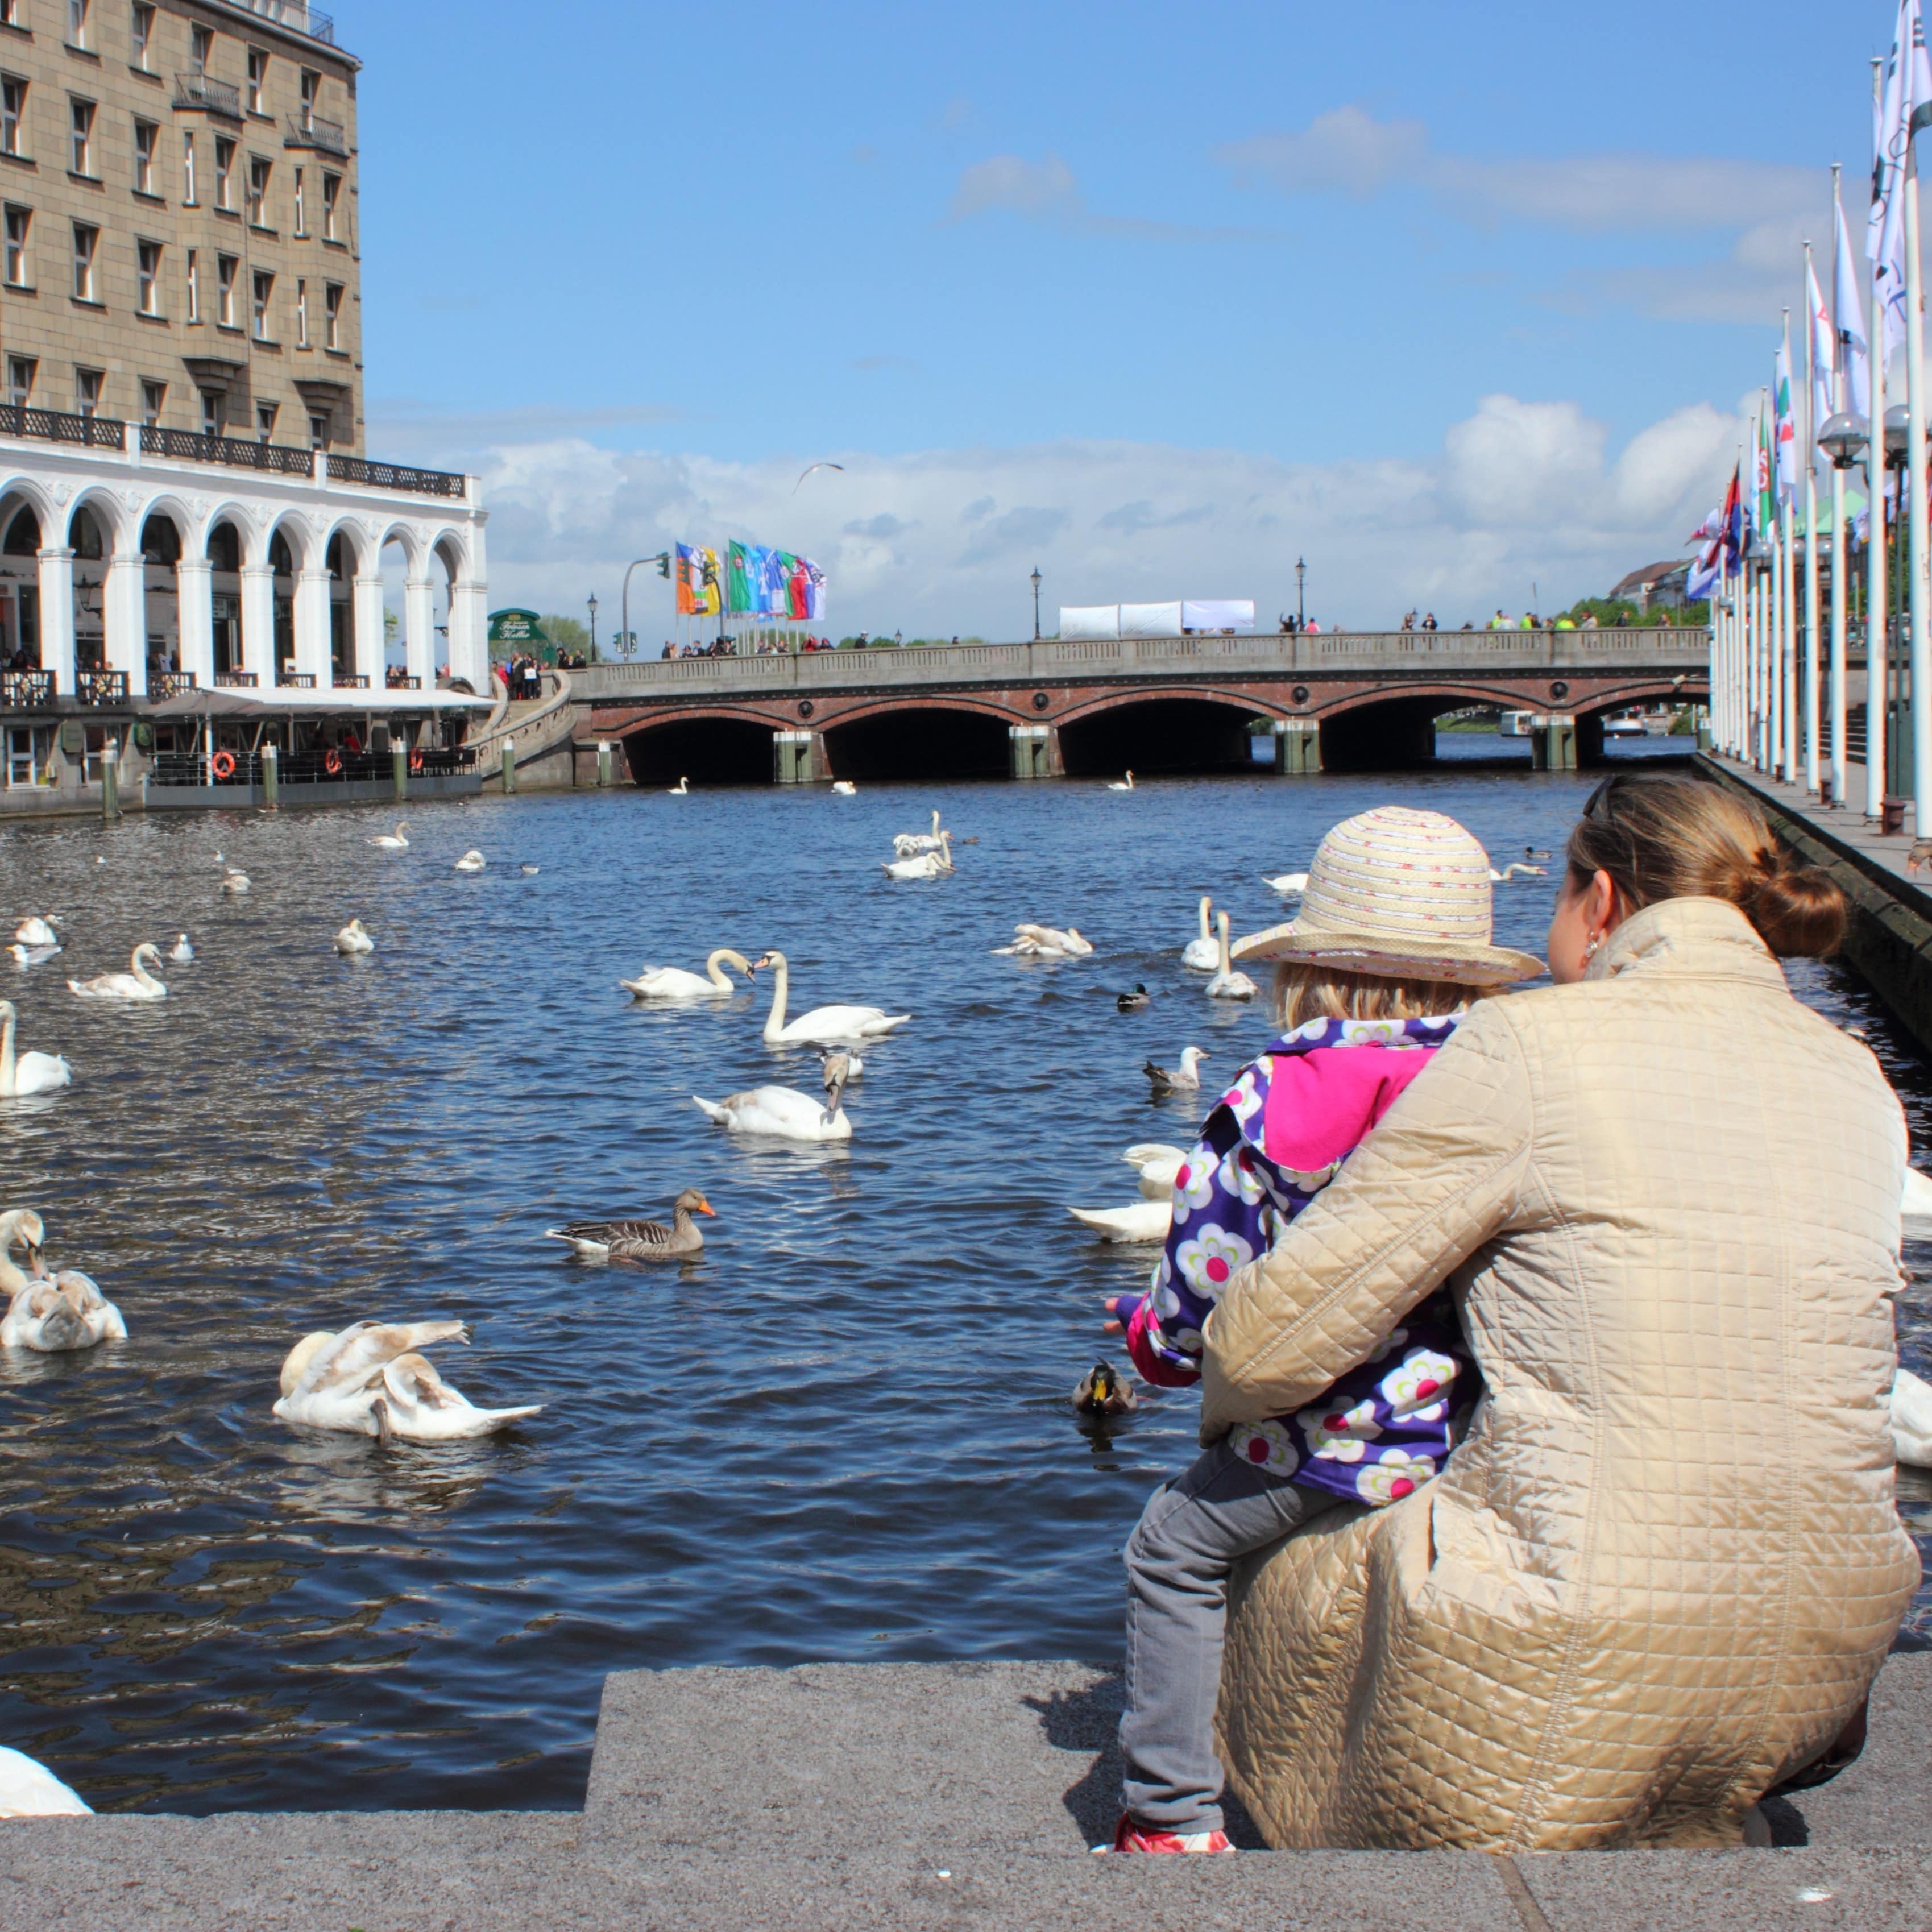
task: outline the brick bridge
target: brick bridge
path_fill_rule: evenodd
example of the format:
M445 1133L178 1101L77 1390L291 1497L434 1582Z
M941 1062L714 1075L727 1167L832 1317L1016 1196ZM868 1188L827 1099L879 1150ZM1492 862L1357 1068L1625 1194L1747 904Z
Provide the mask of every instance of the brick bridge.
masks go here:
M587 780L598 742L621 741L634 778L806 782L827 779L1007 774L1014 776L1249 768L1250 733L1272 729L1276 770L1368 769L1425 761L1432 755L1434 717L1465 706L1490 705L1535 713L1538 761L1564 765L1594 755L1604 713L1643 700L1708 697L1708 634L1701 630L1634 628L1587 631L1256 635L953 646L601 664L572 674L578 754Z

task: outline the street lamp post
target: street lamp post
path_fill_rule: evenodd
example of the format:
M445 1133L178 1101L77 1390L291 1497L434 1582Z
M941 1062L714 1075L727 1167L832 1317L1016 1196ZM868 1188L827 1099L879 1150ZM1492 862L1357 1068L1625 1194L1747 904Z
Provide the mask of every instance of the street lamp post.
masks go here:
M1307 567L1304 559L1298 559L1295 568L1298 581L1298 631L1306 628L1305 608L1305 580Z
M1034 639L1036 642L1041 640L1040 596L1042 578L1036 566L1031 574L1030 580L1032 585L1034 607Z
M627 662L633 654L634 644L628 620L628 589L632 572L643 565L662 566L664 553L651 556L633 560L627 567L623 580L620 608L621 644Z
M586 599L590 620L590 657L593 662L597 659L596 630L596 616L598 608L598 600L593 592Z

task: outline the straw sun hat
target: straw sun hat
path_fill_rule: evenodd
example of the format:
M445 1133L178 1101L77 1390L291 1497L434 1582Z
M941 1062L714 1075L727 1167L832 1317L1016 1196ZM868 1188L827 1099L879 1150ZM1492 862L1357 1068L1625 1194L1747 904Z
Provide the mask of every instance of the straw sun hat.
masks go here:
M1300 961L1359 974L1489 986L1532 978L1546 970L1544 962L1528 954L1492 944L1492 885L1488 854L1474 836L1454 819L1436 812L1390 806L1366 812L1336 826L1323 838L1310 866L1299 916L1294 921L1241 939L1232 951L1236 961Z

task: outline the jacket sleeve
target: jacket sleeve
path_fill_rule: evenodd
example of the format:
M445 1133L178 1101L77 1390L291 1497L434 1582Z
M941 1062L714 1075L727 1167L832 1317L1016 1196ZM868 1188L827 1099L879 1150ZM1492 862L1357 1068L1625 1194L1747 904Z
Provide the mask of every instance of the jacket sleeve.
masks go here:
M1528 1169L1533 1121L1528 1074L1503 998L1481 1004L1342 1166L1338 1175L1261 1260L1240 1272L1222 1296L1205 1332L1201 1442L1210 1445L1237 1424L1298 1411L1374 1351L1396 1322L1510 1220Z

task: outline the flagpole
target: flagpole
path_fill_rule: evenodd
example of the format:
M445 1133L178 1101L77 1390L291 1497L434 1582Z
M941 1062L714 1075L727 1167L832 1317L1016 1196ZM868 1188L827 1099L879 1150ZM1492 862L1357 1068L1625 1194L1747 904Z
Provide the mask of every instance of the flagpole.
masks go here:
M1923 356L1922 271L1920 259L1918 183L1916 160L1916 140L1909 136L1904 174L1906 274L1906 339L1908 431L1906 471L1909 490L1909 584L1911 773L1915 834L1920 838L1932 836L1932 635L1928 635L1928 512Z
M1798 776L1798 709L1796 665L1796 623L1792 490L1786 486L1784 445L1787 429L1795 436L1795 407L1790 394L1790 310L1784 310L1784 347L1776 375L1784 387L1782 411L1774 406L1773 509L1780 522L1777 593L1780 612L1777 644L1780 652L1780 776L1788 783L1796 784Z
M1886 790L1887 737L1886 542L1884 503L1885 424L1887 378L1885 329L1879 261L1874 258L1870 274L1870 399L1867 470L1868 499L1868 598L1866 622L1866 792L1864 816L1875 823L1881 819ZM1881 96L1881 61L1873 62L1873 87L1875 100Z
M1804 244L1807 308L1805 373L1805 544L1804 782L1808 796L1817 796L1820 784L1821 682L1820 656L1820 598L1816 570L1817 559L1816 467L1818 453L1817 436L1822 426L1817 416L1816 320L1813 292L1816 284L1809 240Z

